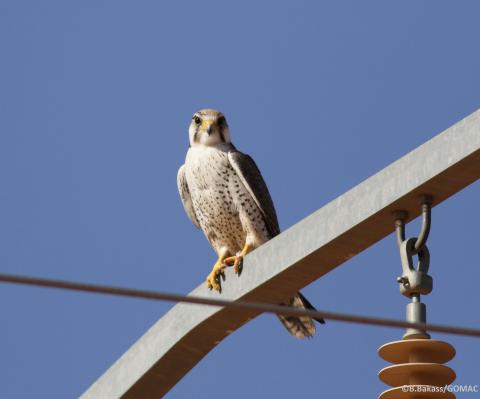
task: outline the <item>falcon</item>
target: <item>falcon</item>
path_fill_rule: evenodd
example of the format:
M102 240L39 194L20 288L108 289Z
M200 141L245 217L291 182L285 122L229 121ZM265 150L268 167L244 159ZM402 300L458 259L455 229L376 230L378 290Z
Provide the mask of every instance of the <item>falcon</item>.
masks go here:
M212 109L203 109L193 115L189 129L189 147L184 165L180 167L177 177L178 190L186 213L195 226L201 229L217 254L218 258L206 280L207 287L221 292L221 279L225 279L224 268L233 265L234 273L241 275L243 257L253 250L280 233L278 221L273 202L265 182L254 160L249 156L237 150L231 141L229 127L224 115L220 112ZM298 317L277 315L290 334L299 338L310 337L315 334L315 324L311 317ZM309 309L315 309L302 294L299 292L283 305ZM317 319L320 323L324 324L324 319Z

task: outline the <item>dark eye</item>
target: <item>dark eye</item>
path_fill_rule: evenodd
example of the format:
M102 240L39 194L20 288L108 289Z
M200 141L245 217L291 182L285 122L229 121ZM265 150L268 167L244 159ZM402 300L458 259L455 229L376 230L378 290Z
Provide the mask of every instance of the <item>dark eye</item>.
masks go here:
M226 124L226 121L224 116L221 116L218 120L218 125L220 125L221 126Z
M194 121L197 125L201 123L201 118L198 116L194 116L193 119Z

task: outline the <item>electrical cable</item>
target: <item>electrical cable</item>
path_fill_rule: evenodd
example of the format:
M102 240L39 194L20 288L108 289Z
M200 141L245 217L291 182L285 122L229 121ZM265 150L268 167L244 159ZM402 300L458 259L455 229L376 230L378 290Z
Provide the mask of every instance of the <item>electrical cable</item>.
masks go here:
M101 285L75 282L34 277L5 274L0 274L0 282L43 287L109 295L173 302L179 302L228 308L234 308L269 313L280 314L288 316L306 316L314 318L323 318L328 320L378 326L400 328L422 328L432 332L460 335L474 337L480 337L480 329L434 324L412 323L394 319L365 316L324 311L294 308L282 305L245 301L231 301L204 297L188 296L178 294Z

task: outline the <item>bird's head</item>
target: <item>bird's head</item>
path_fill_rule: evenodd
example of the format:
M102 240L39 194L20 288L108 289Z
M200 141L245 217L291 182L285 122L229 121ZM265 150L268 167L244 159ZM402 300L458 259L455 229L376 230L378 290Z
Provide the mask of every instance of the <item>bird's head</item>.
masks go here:
M204 109L199 111L198 111L193 115L189 129L189 140L192 147L197 145L212 146L223 144L230 143L230 136L228 124L224 116L221 112L211 109Z

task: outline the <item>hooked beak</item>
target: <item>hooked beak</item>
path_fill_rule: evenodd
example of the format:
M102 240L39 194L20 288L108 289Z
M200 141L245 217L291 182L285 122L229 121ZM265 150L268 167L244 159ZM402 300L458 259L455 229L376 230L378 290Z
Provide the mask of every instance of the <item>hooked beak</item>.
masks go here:
M212 126L213 128L214 121L210 120L202 120L201 128L206 131L208 135L210 135L212 131Z

